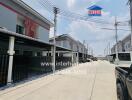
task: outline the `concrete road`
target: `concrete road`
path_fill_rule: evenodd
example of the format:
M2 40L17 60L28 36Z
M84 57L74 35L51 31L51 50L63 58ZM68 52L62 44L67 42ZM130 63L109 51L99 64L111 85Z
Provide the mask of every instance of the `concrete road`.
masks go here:
M3 91L0 91L0 100L116 100L116 91L115 82L114 69L114 65L110 64L109 62L103 61L96 61L98 62L93 62L89 63L81 64L78 66L72 67L62 71L58 72L53 75L49 75L30 82L25 83L15 87L7 89Z

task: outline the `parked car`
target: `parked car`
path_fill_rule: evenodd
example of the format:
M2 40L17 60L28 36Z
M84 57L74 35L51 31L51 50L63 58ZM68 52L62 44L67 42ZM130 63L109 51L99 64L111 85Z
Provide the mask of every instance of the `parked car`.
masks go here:
M90 58L94 61L95 61L99 60L95 57L92 57Z
M132 100L132 65L129 67L117 67L115 68L116 82L117 92L117 96L118 100Z
M118 54L118 60L116 60L116 54L112 54L107 56L110 62L116 64L120 65L121 66L129 67L131 65L132 57L132 52L121 52L119 53Z
M87 57L87 62L92 62L92 60L88 58Z

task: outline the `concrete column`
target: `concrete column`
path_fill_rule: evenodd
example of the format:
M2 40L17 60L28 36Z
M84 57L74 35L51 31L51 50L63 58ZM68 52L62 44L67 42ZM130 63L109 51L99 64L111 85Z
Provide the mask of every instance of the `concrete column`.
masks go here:
M7 84L11 84L12 82L12 75L13 61L13 56L15 52L14 50L15 38L16 37L11 36L9 39L9 51L8 49L9 59L8 72L7 80Z
M42 51L42 56L47 56L47 52L46 51Z
M58 52L58 56L60 56L60 52Z
M72 50L71 54L72 60L72 66L74 66L74 54Z
M37 52L34 52L34 56L36 57L37 56Z
M56 51L53 45L51 48L52 61L52 70L54 74L55 72L55 67L56 63L55 65L56 61Z

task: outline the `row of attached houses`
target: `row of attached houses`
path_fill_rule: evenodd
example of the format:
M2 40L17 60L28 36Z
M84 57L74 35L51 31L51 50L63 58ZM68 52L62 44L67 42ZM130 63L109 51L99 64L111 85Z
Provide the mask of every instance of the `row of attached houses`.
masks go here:
M130 34L127 36L122 40L118 41L118 43L114 45L111 49L111 53L114 54L116 49L116 45L117 47L118 52L130 52L131 50L131 34Z
M43 42L49 43L49 32L51 27L53 27L53 23L51 22L34 10L29 6L27 4L20 0L0 0L0 16L1 14L0 21L0 27L7 30L18 33L19 34L23 35L36 39L41 40ZM41 53L39 52L42 50L38 49L37 52L34 52L33 49L35 50L35 47L24 46L23 48L20 48L20 45L19 47L15 47L17 48L16 53L26 54L26 53L32 55L36 55L36 53ZM5 48L1 47L0 46L0 51L4 51L3 49ZM5 43L1 42L1 45ZM26 49L22 51L21 49ZM25 53L23 53L24 51Z
M42 16L28 5L22 1L20 0L0 0L0 87L5 85L9 83L9 84L21 81L29 78L35 75L45 74L45 73L53 71L53 44L49 43L49 34L50 28L54 26L54 24L53 23ZM57 56L56 58L55 67L56 70L72 66L72 57ZM67 53L71 53L71 50L60 46L56 46L56 51L67 51ZM45 55L47 51L52 53Z
M74 63L78 63L79 61L79 57L82 58L87 57L87 50L85 46L80 42L75 40L71 37L67 35L63 35L56 38L57 43L56 50L56 54L61 52L61 55L56 55L55 63L52 61L54 61L53 52L53 48L54 46L52 42L53 40L49 38L49 34L50 28L54 26L54 24L53 23L42 16L28 5L21 0L0 0L0 87L4 85L17 82L31 77L35 75L38 75L53 71L53 63L55 64L55 68L56 70L72 66L73 64ZM70 54L70 56L64 56L68 54ZM73 61L74 58L74 62Z
M74 61L72 62L76 62L78 58L79 62L85 62L86 58L87 60L88 54L88 50L84 44L79 41L78 41L74 39L69 35L67 34L62 34L64 35L60 35L56 37L56 45L66 48L72 50L73 54L73 57ZM53 40L55 39L51 38L50 39L50 43L53 43ZM65 54L65 56L69 55L70 54Z
M85 45L79 41L78 41L74 39L69 35L67 34L62 34L64 35L60 35L56 37L56 44L63 47L73 50L75 52L77 52L87 54L87 49ZM50 42L53 43L53 38L52 39L51 37Z

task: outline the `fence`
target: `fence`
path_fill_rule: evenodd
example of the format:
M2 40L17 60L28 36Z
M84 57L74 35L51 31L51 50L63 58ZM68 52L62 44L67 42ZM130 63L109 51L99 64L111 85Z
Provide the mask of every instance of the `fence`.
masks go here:
M26 56L20 55L14 55L13 66L13 71L12 76L13 82L17 82L22 80L28 78L28 72L29 62L30 58Z
M66 68L72 66L72 58L70 57L56 57L56 70Z
M13 77L12 75L13 82L18 82L23 80L37 75L41 75L47 73L52 72L52 57L50 56L42 56L44 57L35 56L31 57L22 55L14 55L13 71ZM72 65L71 61L71 57L56 57L56 70L62 69L68 67L70 67Z
M0 55L0 87L4 86L5 84L6 86L7 80L8 68L9 56L7 55Z
M30 63L29 61L30 65L29 68L29 73L40 74L42 74L47 73L52 71L52 63L51 65L52 61L52 57L48 56L45 56L41 57L30 57Z

